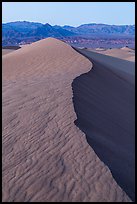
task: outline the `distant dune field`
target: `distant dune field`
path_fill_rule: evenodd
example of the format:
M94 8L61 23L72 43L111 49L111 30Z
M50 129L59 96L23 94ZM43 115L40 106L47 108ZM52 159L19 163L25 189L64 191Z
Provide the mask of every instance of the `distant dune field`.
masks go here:
M120 48L106 49L102 50L104 49L96 49L95 51L102 54L108 55L114 57L115 57L126 60L135 62L135 52L134 50L127 47L122 47L124 48ZM93 49L90 50L94 51Z
M63 42L52 38L49 38L33 43L29 46L25 46L18 50L2 57L2 110L3 114L2 131L2 198L3 202L77 202L131 202L131 200L125 192L117 183L113 177L109 169L99 158L86 140L86 135L73 123L77 118L76 114L74 110L73 101L72 83L75 78L83 74L92 70L93 64L85 57ZM94 86L95 90L94 94L98 94L98 90Z
M4 46L6 47L2 47L2 56L16 50L20 49L20 47L18 46Z
M9 53L16 50L11 49L2 49L2 55L4 55Z

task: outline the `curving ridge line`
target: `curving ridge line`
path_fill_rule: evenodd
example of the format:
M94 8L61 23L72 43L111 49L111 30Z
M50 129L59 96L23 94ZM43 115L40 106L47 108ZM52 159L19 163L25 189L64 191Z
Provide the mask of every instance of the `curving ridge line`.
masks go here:
M52 38L48 38L37 42L8 54L3 56L2 63L3 64L2 71L3 76L2 89L3 116L2 135L2 157L3 161L2 170L2 188L3 194L2 198L3 202L66 202L111 201L131 201L125 192L117 184L113 178L110 171L98 157L88 144L86 140L85 135L81 130L74 125L76 118L72 101L73 94L71 84L75 77L91 69L92 63L86 58L75 51L68 45L58 40Z
M75 123L86 135L87 140L89 144L94 150L101 160L108 166L111 171L113 176L117 182L133 201L135 200L135 104L134 69L135 71L134 63L125 61L120 59L114 58L108 56L104 56L90 51L73 48L78 52L88 58L93 63L93 67L91 71L78 77L74 80L72 85L74 97L73 98L74 107L77 117Z

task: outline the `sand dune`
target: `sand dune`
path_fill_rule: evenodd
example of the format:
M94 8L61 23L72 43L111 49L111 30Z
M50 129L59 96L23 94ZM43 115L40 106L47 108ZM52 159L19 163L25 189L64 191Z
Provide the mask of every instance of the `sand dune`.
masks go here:
M2 49L2 56L11 52L15 51L16 50L10 49Z
M122 59L131 61L135 62L135 51L127 47L122 47L124 48L117 48L104 50L102 49L96 49L96 53L97 52L101 54L104 54L109 56L116 57ZM93 51L95 50L90 50Z
M3 151L2 180L3 202L41 202L86 201L103 201L121 201L125 202L132 201L116 182L107 166L104 165L87 142L85 134L80 129L75 126L76 115L74 111L72 100L72 89L71 85L74 78L88 71L92 68L92 63L86 58L75 51L68 45L58 40L52 38L48 38L34 43L28 46L3 56L2 63L2 70L3 78L2 85L3 121L2 125L3 131Z
M5 46L3 47L2 48L2 56L9 53L19 49L22 47L18 46Z
M105 51L107 49L101 48L97 48L94 50L99 51Z
M126 60L130 61L135 62L135 55L133 56L127 57Z
M119 49L130 52L134 52L134 50L128 47L123 47Z
M118 65L120 66L119 59L113 59L113 67L107 66L106 57L100 59L100 63L98 59L99 55L89 51L85 50L77 50L81 53L88 57L93 63L93 67L91 71L76 78L73 83L74 99L74 105L77 116L76 124L86 135L89 143L101 160L105 162L111 170L112 174L120 186L125 190L132 200L135 200L135 88L133 84L122 76L121 72L121 68L117 67ZM124 62L125 70L129 68L129 63L127 63L127 68Z

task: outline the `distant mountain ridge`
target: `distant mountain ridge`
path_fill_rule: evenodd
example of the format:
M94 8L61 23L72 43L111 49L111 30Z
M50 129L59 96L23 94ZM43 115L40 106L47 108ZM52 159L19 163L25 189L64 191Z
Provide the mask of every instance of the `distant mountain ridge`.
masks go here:
M92 34L112 34L129 35L135 35L135 25L113 25L101 24L97 24L94 23L90 24L84 24L77 27L63 26L63 28L69 31L81 34L82 35L88 35L88 36Z
M88 24L84 24L77 27L69 26L70 25L61 26L57 25L51 26L50 24L46 23L45 24L32 22L24 21L18 21L14 22L4 23L2 25L2 44L3 46L12 45L16 45L20 43L28 43L32 42L48 37L62 38L69 37L98 37L106 36L110 37L113 36L134 37L135 33L135 25L122 25L118 26L116 25L98 24L94 23Z

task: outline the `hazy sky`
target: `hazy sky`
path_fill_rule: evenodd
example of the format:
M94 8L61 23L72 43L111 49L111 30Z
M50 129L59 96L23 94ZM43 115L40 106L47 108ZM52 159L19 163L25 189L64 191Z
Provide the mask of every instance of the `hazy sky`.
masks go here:
M128 24L135 24L135 2L2 2L2 23L17 21L31 21L35 22L48 23L52 25L68 25L77 26L86 23L102 23L119 25Z

